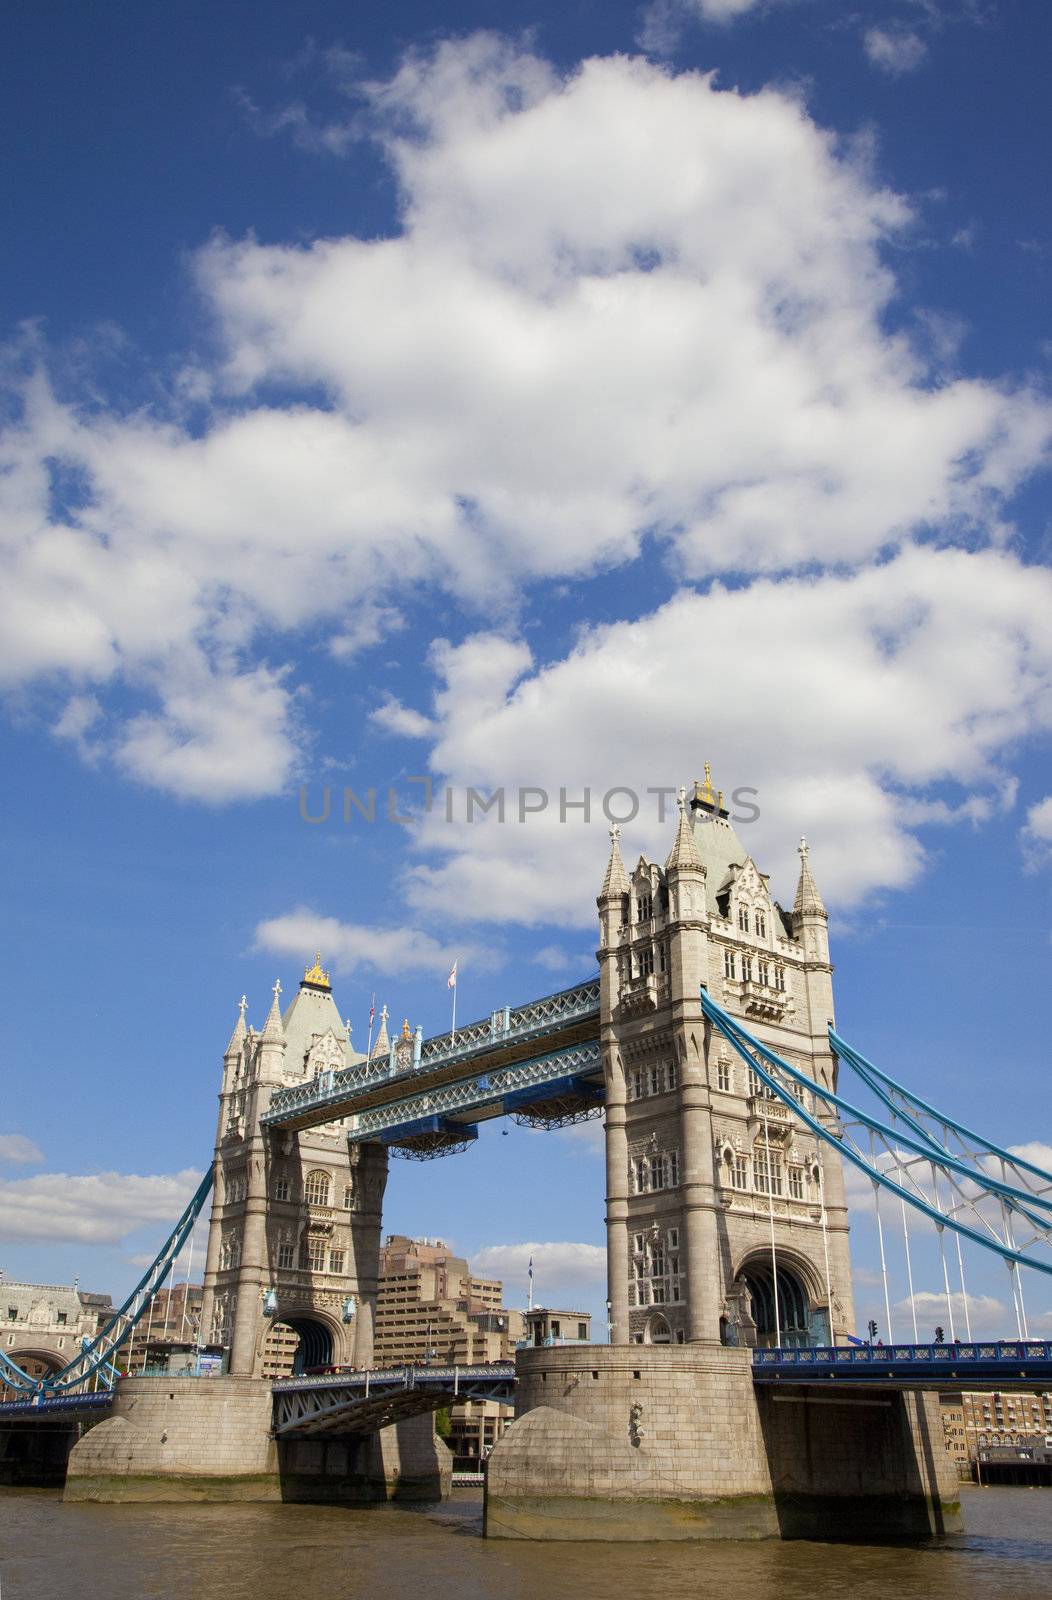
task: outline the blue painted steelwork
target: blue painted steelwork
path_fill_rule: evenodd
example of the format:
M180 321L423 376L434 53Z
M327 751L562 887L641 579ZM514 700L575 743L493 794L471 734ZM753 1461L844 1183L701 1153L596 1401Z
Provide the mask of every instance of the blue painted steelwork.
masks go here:
M309 1083L276 1089L262 1122L266 1126L282 1127L302 1113L332 1107L331 1120L344 1114L335 1107L359 1094L393 1083L409 1083L421 1075L471 1061L494 1051L536 1040L540 1044L547 1035L594 1020L598 1031L599 1004L599 982L597 978L515 1008L506 1007L492 1013L490 1017L457 1028L454 1038L448 1032L433 1036L414 1047L414 1065L399 1071L393 1050L389 1060L365 1063L320 1075Z
M102 1413L112 1408L114 1396L111 1390L102 1390L95 1392L50 1396L37 1393L30 1399L0 1402L0 1419L46 1420L61 1416Z
M371 1432L398 1419L433 1410L451 1401L494 1400L506 1404L513 1403L516 1378L514 1363L502 1362L469 1366L409 1366L371 1371L340 1371L279 1380L273 1384L275 1436L282 1437L345 1432Z
M834 1051L888 1108L894 1117L903 1119L913 1130L916 1136L935 1146L941 1154L949 1153L947 1141L951 1132L958 1137L964 1155L973 1161L993 1158L1022 1175L1038 1179L1043 1189L1052 1189L1052 1173L993 1143L923 1100L878 1068L850 1045L830 1025L828 1038ZM1026 1184L1011 1187L1019 1199L1052 1205L1052 1195L1045 1195ZM939 1140L924 1123L924 1117L930 1117L943 1131L943 1140Z
M1032 1389L1052 1384L1052 1342L1023 1340L921 1345L854 1345L829 1347L758 1349L752 1352L753 1379L758 1383L826 1381L896 1387L945 1385L978 1389Z
M603 1070L598 1041L590 1041L468 1077L348 1116L347 1136L350 1142L396 1139L423 1118L438 1116L448 1119L454 1116L470 1119L472 1114L499 1114L525 1103L516 1097L525 1091L536 1101L542 1089L553 1094L565 1093L580 1081L587 1082Z
M81 1352L58 1372L42 1379L32 1378L0 1351L0 1376L7 1385L25 1393L53 1396L85 1384L100 1370L111 1378L115 1371L110 1360L129 1337L168 1275L182 1247L188 1238L212 1188L214 1171L210 1167L156 1258L129 1296L94 1340L84 1342Z
M1031 1247L1052 1248L1052 1224L1036 1227L1026 1250L1020 1249L1007 1228L1003 1238L981 1208L982 1201L992 1199L1004 1214L1031 1217L1016 1204L1016 1190L952 1156L927 1139L923 1140L888 1126L802 1073L747 1031L702 989L701 996L703 1013L756 1075L764 1090L780 1100L809 1129L874 1182L935 1222L1012 1262L1052 1276L1052 1260L1033 1255ZM917 1159L953 1181L957 1198L951 1207L930 1203L911 1168ZM853 1126L862 1127L880 1146L884 1167L853 1142ZM831 1115L831 1128L811 1113L784 1080L826 1107ZM958 1211L969 1211L980 1227L961 1222ZM1029 1196L1029 1204L1043 1204L1039 1197ZM900 1182L890 1175L893 1170L906 1181Z

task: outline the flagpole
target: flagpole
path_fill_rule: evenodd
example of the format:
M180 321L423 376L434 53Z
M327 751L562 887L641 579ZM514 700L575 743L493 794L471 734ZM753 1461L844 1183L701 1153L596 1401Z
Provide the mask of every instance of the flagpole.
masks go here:
M369 1023L368 1042L366 1055L367 1061L371 1061L374 1017L375 1011L375 991L372 997L369 1018Z
M452 1010L451 1033L451 1045L455 1044L456 1005L457 985L455 980L452 987Z

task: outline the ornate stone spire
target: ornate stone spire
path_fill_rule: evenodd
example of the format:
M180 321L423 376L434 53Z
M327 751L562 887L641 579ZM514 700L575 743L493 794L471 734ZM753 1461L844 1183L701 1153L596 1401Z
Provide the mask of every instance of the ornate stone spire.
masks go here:
M261 1036L263 1041L278 1039L284 1042L285 1036L280 1007L280 1001L281 987L280 980L276 980L273 989L273 1000L264 1025Z
M226 1058L240 1055L247 1033L245 1018L247 1003L246 995L242 995L239 1004L239 1016L224 1054Z
M679 814L676 837L665 864L665 871L689 869L703 870L703 865L696 846L692 829L688 820L685 787L681 786L678 791L677 801Z
M802 837L798 847L801 862L800 871L793 909L794 919L799 919L806 916L817 916L827 920L827 912L809 867L809 847L806 839Z
M374 1059L378 1057L387 1058L390 1052L390 1041L387 1027L388 1009L385 1004L381 1007L380 1020L380 1027L372 1049L372 1055Z
M629 893L630 886L621 853L619 844L621 829L615 822L610 829L611 851L599 896L600 900Z

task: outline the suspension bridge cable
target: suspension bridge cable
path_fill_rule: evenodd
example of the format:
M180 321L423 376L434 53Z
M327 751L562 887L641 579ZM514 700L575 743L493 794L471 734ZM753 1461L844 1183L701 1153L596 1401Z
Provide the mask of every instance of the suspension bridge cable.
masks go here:
M841 1114L850 1121L875 1130L893 1154L897 1144L928 1162L935 1154L932 1144L898 1133L795 1068L746 1031L701 988L702 1013L718 1028L740 1057L794 1114L826 1143L838 1149L843 1158L904 1200L938 1224L945 1225L981 1246L1052 1276L1052 1262L1043 1261L1022 1249L1007 1246L955 1216L946 1216L879 1168L875 1174L864 1154L849 1142ZM833 1132L801 1105L788 1087L757 1059L757 1055L770 1062L777 1073L809 1090L814 1097L837 1116L837 1132ZM980 1187L984 1196L1001 1196L1007 1187L988 1175L978 1178L974 1170L945 1152L938 1153L938 1163L947 1175L959 1174ZM991 1225L977 1212L977 1219L986 1229ZM1052 1242L1047 1236L1041 1242Z

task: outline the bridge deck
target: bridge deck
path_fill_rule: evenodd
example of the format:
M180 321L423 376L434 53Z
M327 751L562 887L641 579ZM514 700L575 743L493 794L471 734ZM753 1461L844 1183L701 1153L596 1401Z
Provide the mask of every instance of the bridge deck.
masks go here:
M389 1058L318 1075L313 1081L276 1090L262 1123L272 1129L299 1130L345 1118L351 1142L364 1139L394 1140L400 1132L431 1117L466 1127L481 1119L505 1114L507 1096L565 1078L601 1085L602 1073L598 1050L599 986L596 979L514 1010L507 1008L458 1030L454 1041L447 1033L421 1042L411 1067L399 1066L393 1050Z
M274 1383L274 1431L277 1437L309 1437L330 1433L370 1433L407 1417L421 1414L459 1400L496 1400L509 1405L514 1402L515 1364L508 1362L470 1366L414 1367L302 1376Z
M858 1385L887 1388L1032 1390L1052 1387L1052 1341L993 1341L944 1345L849 1346L755 1350L753 1357L753 1379L757 1384L796 1383L820 1383L824 1386Z

